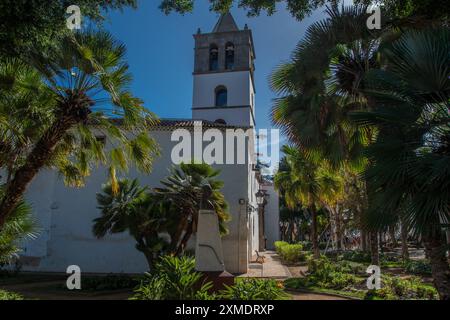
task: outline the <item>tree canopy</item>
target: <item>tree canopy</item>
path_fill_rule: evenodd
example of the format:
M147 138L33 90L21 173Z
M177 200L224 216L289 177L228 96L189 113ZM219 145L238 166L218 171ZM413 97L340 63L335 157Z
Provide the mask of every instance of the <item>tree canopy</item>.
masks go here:
M65 27L66 19L69 15L66 12L67 7L74 4L73 1L65 0L0 0L0 58L7 57L22 57L32 48L38 46L38 50L45 50L53 45L55 40L69 30ZM104 14L110 10L122 9L126 7L131 7L135 8L137 5L137 0L77 0L75 4L79 6L81 10L83 18L95 22L99 23L104 20Z
M278 5L284 4L286 8L295 19L302 20L308 16L316 9L325 5L334 5L344 1L336 0L209 0L211 11L220 12L226 12L234 5L247 10L248 16L257 16L264 12L269 15L274 14L277 10ZM371 4L382 5L396 17L423 16L427 18L443 18L448 17L449 10L447 0L356 0L355 3L360 4ZM195 0L161 0L160 8L164 13L168 14L172 12L177 12L183 14L190 12L194 9Z

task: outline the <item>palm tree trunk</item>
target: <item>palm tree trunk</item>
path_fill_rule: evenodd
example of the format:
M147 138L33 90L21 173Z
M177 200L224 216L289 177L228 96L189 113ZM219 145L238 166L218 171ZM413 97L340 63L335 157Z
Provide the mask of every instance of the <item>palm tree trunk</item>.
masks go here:
M377 232L373 231L371 231L370 234L370 238L371 258L371 264L379 266L379 256L378 239Z
M191 222L186 230L186 231L176 251L175 255L177 256L181 255L184 251L186 247L189 240L193 233L193 223Z
M317 214L315 206L314 205L310 207L312 221L311 228L311 238L314 256L315 259L319 259L320 255L318 240L317 220Z
M436 288L439 294L441 300L450 300L450 271L448 261L446 255L446 248L442 235L441 231L438 227L433 230L429 232L425 235L423 235L423 239L427 255L430 261L432 271L433 281Z
M336 211L336 229L337 243L336 243L338 252L339 251L341 251L343 247L343 237L342 218L341 213L342 211L337 208Z
M62 116L47 130L36 144L34 148L28 156L24 165L17 170L6 188L4 196L0 204L0 231L7 218L23 196L27 187L42 167L44 167L46 163L52 155L54 149L57 144L71 127L77 122L75 118L70 116Z
M361 249L363 252L367 252L368 247L367 242L367 233L363 230L360 231L361 245Z
M388 228L390 240L391 240L392 248L395 248L397 246L397 242L395 234L395 225L393 226L391 226Z
M175 232L171 237L171 242L170 247L172 251L172 254L176 254L180 240L181 237L184 231L187 229L188 225L188 220L187 216L183 214L183 215L179 223Z
M409 259L408 242L408 229L405 221L402 218L401 223L401 232L402 250L402 254L403 260L407 260Z

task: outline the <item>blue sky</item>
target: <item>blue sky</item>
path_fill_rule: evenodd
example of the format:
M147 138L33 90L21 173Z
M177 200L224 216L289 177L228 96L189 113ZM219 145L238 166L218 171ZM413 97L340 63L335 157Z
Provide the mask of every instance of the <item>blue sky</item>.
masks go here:
M109 20L105 25L117 38L126 44L127 50L127 57L134 79L132 89L134 94L144 100L146 107L162 118L191 118L193 57L194 41L192 36L200 26L202 32L210 32L214 26L219 16L209 11L207 1L198 1L193 14L180 15L175 13L167 16L158 10L158 1L152 0L141 0L137 10L128 9L123 12L108 13ZM321 11L301 22L297 22L281 5L280 10L275 15L268 17L264 14L259 17L248 18L243 10L235 8L231 11L239 27L243 28L246 22L253 32L256 54L256 120L258 128L271 128L269 113L275 95L268 86L268 77L273 69L283 61L287 60L298 41L302 38L307 27L313 21L324 16Z

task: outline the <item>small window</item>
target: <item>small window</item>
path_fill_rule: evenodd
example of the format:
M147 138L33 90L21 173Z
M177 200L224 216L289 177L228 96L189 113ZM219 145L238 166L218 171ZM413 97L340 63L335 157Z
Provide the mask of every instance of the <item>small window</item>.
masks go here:
M232 70L234 67L234 59L235 53L234 46L231 42L227 43L225 49L226 49L225 64L225 69L228 70Z
M215 93L215 105L219 107L227 106L227 90L225 87L221 86L219 87L217 87Z
M218 63L218 49L217 45L213 44L210 47L210 52L209 63L210 71L217 71L218 69L219 64Z

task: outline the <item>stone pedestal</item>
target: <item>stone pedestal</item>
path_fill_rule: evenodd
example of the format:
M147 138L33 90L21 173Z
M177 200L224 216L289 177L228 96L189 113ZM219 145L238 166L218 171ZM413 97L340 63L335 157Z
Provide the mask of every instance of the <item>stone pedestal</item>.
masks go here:
M234 284L234 276L224 270L225 268L223 256L222 243L219 230L219 226L217 214L212 210L200 210L199 213L198 223L196 239L196 270L204 273L206 281L211 281L213 284L213 290L220 290L224 288L224 284L230 285L230 286Z

